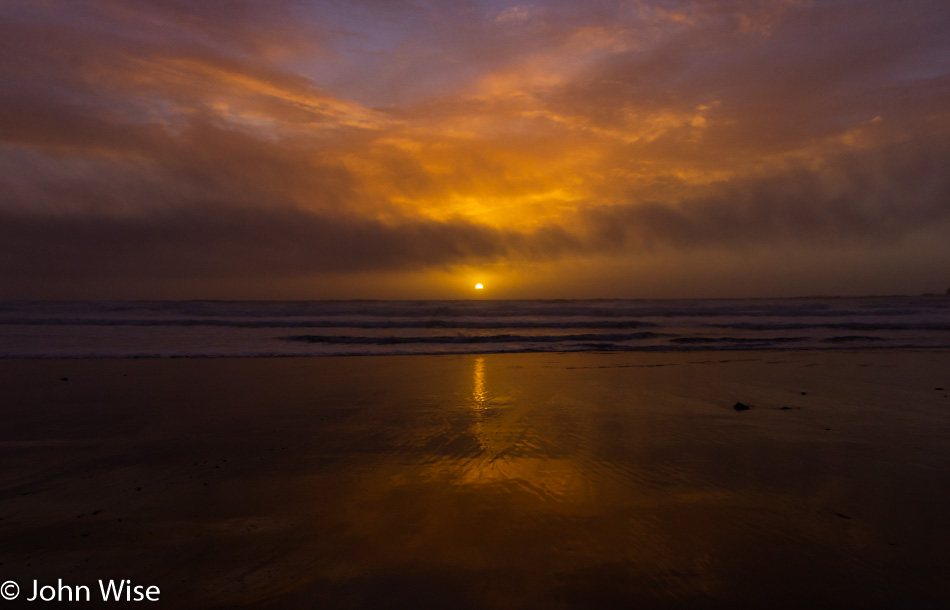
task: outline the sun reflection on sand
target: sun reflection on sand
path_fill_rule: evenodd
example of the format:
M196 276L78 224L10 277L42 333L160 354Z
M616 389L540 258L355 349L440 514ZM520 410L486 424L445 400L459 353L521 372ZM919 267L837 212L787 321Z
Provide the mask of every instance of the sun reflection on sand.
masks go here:
M473 408L478 412L485 408L487 400L487 394L485 385L484 362L484 357L477 357L474 364L473 381Z
M470 430L482 450L478 458L464 462L458 483L465 485L475 484L503 485L510 492L520 490L540 498L552 498L562 501L579 490L584 486L574 459L561 456L554 458L549 454L541 431L524 424L525 407L517 405L508 397L493 395L488 388L484 357L475 357L473 368L471 409L473 416Z

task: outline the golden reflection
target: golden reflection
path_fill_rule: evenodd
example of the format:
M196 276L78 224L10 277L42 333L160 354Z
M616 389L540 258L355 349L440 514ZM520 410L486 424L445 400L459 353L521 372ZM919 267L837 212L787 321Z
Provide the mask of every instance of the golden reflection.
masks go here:
M473 408L477 411L482 411L486 408L487 398L487 394L485 384L484 361L484 357L477 357L475 360L474 369L473 392Z
M472 485L501 485L510 493L515 489L537 499L565 502L570 498L583 498L589 482L584 481L575 458L566 456L552 457L547 452L546 447L557 433L547 425L531 426L524 425L525 410L513 403L511 397L488 393L484 356L474 358L471 407L473 415L470 430L479 445L481 454L478 459L465 460L457 474L457 484Z
M483 427L483 420L488 407L487 403L488 399L485 383L484 362L484 357L477 357L474 362L473 381L472 408L475 413L475 420L473 424L472 432L478 440L483 451L487 448Z

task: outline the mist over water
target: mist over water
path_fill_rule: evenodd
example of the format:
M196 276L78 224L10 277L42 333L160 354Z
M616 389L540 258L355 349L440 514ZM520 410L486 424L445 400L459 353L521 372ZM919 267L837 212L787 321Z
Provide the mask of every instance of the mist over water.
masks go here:
M78 358L95 357L241 357L583 351L660 351L893 348L950 348L950 299L939 297L898 297L717 300L524 300L502 301L304 301L230 302L224 301L86 302L7 301L0 303L0 357Z

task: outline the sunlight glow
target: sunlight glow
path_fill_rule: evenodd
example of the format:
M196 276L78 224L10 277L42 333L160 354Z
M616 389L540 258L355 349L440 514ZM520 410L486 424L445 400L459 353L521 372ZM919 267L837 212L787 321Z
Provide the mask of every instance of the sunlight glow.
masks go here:
M479 357L475 359L474 368L473 393L473 407L476 411L480 411L486 407L487 399L487 393L485 384L484 361L484 357Z

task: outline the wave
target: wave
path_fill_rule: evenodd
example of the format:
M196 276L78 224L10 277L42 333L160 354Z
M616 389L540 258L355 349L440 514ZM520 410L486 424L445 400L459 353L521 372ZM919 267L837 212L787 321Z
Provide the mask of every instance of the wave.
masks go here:
M744 318L853 317L879 316L904 317L930 313L948 313L950 300L918 297L876 297L872 298L708 300L523 300L501 301L263 301L204 301L82 302L4 301L0 307L1 312L27 312L51 318L83 316L113 319L117 317L162 318L273 318L277 319L359 317L438 319L471 318L564 318L591 317L600 319L633 318L685 318L738 317Z
M658 327L656 323L633 320L545 321L530 321L507 320L502 322L484 321L432 319L423 319L414 321L400 320L307 320L281 319L257 320L199 319L71 318L0 318L0 325L23 326L91 326L198 327L271 328L339 328L384 329L438 328L447 329L496 329L500 328L523 329L574 329L579 328L602 329L625 329Z
M610 334L537 335L520 335L506 334L484 335L426 336L388 336L380 337L324 335L303 335L283 337L284 340L312 343L355 345L434 344L519 343L544 343L595 342L611 342L647 339L660 337L665 335L649 332Z
M886 341L886 338L871 336L849 335L847 336L839 336L823 339L823 341L831 343L856 342Z
M817 329L866 331L873 330L930 330L943 331L950 330L950 323L936 322L846 322L824 323L789 323L785 322L767 323L758 323L736 322L734 323L706 324L705 327L744 330L804 330Z
M763 337L761 338L753 337L678 337L669 340L672 343L689 344L718 344L722 343L745 344L777 344L807 341L811 339L808 337Z
M207 351L198 353L176 352L96 353L78 351L69 353L47 352L0 353L0 360L27 359L55 360L61 359L167 359L246 358L301 358L387 356L435 356L481 354L501 354L620 351L625 352L753 352L757 351L780 352L794 352L802 350L799 346L731 345L629 345L602 343L567 345L550 344L529 346L479 347L452 349L400 349L389 346L385 349L360 349L337 352L310 352L306 353L271 350L261 351L225 352ZM950 344L934 345L894 344L890 345L875 345L872 351L914 350L950 351ZM847 351L855 349L852 345L832 345L808 347L805 351Z

